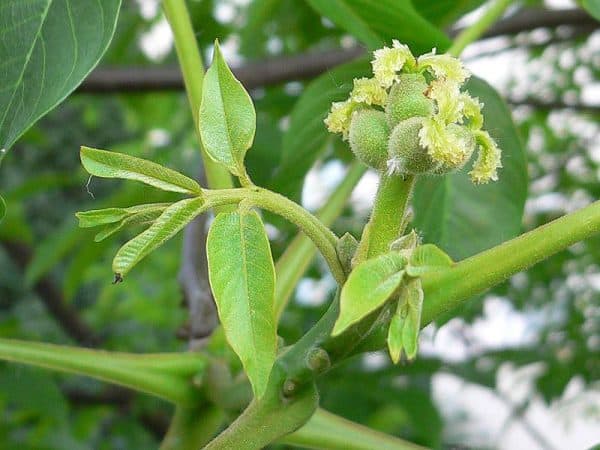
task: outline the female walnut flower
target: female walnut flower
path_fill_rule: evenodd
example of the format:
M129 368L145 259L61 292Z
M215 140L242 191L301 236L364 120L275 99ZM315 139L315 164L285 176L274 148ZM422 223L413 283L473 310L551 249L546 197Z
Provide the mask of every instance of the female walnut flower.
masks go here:
M442 175L462 168L471 158L475 150L479 153L469 174L473 182L478 184L497 180L497 171L501 166L501 153L495 142L487 132L483 130L482 104L460 88L471 75L458 59L446 54L436 54L435 50L416 59L407 47L394 39L392 47L385 47L375 51L372 65L374 77L355 79L353 89L347 101L334 103L325 123L330 132L339 133L349 142L352 150L361 161L373 168L390 173L417 175Z

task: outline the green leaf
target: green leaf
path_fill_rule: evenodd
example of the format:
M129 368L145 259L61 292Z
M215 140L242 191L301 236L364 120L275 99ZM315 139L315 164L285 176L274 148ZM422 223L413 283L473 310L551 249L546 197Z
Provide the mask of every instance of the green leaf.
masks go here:
M415 9L410 0L306 0L317 12L328 18L340 27L348 31L373 50L390 43L393 38L407 44L417 53L424 53L435 47L443 51L449 46L450 42L448 38L444 33L421 16Z
M467 85L467 90L485 104L483 111L485 121L484 126L496 140L502 151L503 168L499 172L499 181L477 186L472 184L466 172L470 169L471 162L462 171L442 177L421 177L416 186L413 203L415 214L415 228L421 231L425 242L433 243L444 249L454 260L459 260L496 245L519 234L521 230L521 223L527 192L527 167L523 147L511 118L510 112L501 98L493 88L483 80L473 77Z
M350 274L347 281L342 288L340 300L340 314L333 328L332 335L337 335L385 303L402 282L406 261L404 257L397 253L391 252L358 264Z
M101 150L85 147L81 147L80 157L84 168L92 175L104 178L119 178L139 181L160 189L167 191L198 195L202 190L196 181L180 173L150 161L120 153Z
M7 149L34 123L59 103L74 90L96 65L106 50L113 36L121 2L120 0L3 0L0 7L0 69L2 84L0 88L0 149Z
M6 213L6 204L4 199L0 194L0 223L2 223L2 221Z
M451 25L458 19L465 14L477 8L483 4L485 0L438 0L434 1L428 0L412 0L415 9L425 18L434 24L441 27L447 27Z
M121 279L136 265L146 256L176 234L199 214L206 210L208 206L204 202L202 198L192 198L183 200L173 204L164 210L164 211L148 229L123 245L119 250L114 258L112 267L117 280Z
M118 222L125 218L128 214L125 208L104 208L106 209L93 210L81 212L77 212L75 215L79 220L79 227L82 228L94 227L96 226Z
M420 278L410 278L401 286L397 309L391 320L387 338L388 348L392 360L396 365L400 360L403 351L408 360L412 360L416 357L418 346L418 339L420 328L423 299L423 292Z
M452 266L453 262L451 258L444 251L432 244L425 244L416 248L412 254L409 263L406 268L406 273L410 276L416 277L428 272L442 270Z
M168 206L168 204L161 207L150 208L146 210L135 213L128 216L119 222L108 225L105 229L98 233L94 238L94 242L100 242L116 233L122 229L129 226L148 225L154 222L163 212Z
M116 222L120 222L133 215L138 215L148 213L162 212L165 208L169 206L169 203L152 203L150 204L144 204L126 208L108 208L78 212L75 214L79 221L79 227L84 228L93 227L106 224L112 224Z
M256 397L261 397L265 391L269 375L275 359L277 334L274 307L275 273L269 243L261 219L255 211L241 212L219 214L213 222L207 237L207 252L210 283L217 307L219 316L229 343L240 359L251 383Z
M245 176L244 159L246 151L251 147L256 129L256 114L251 98L240 82L236 79L225 61L221 52L218 42L215 42L213 62L205 75L199 117L199 126L200 134L204 148L211 158L217 162L223 164L229 171L238 176Z
M579 2L582 7L592 16L596 19L600 21L600 0L580 0Z
M279 192L295 200L299 200L304 176L321 155L325 149L329 138L334 139L333 135L328 132L323 122L328 113L332 102L341 101L347 98L353 86L353 79L368 75L370 71L370 65L367 59L362 59L340 66L322 75L308 85L303 94L293 108L290 119L290 125L283 138L282 147L281 164L270 186Z

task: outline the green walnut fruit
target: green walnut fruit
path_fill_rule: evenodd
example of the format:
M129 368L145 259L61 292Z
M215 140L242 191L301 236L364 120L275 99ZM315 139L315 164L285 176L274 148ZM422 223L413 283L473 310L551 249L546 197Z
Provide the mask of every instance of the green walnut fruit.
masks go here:
M447 128L447 132L459 140L461 149L462 147L465 151L465 156L461 162L454 166L450 166L445 164L441 164L431 172L436 175L442 175L456 171L462 168L470 159L476 147L476 141L472 132L466 127L456 124L450 124Z
M402 173L414 175L429 173L438 167L439 163L431 158L425 148L420 145L419 138L419 132L423 124L423 119L419 117L412 117L398 123L394 128L389 139L388 146L388 169L397 173Z
M409 118L418 116L423 117L433 114L434 110L434 102L424 94L428 87L424 76L420 74L401 74L398 82L394 84L390 92L385 108L387 121L390 128L394 127L401 121Z
M369 166L377 170L384 170L387 159L387 144L389 136L389 129L386 121L385 114L381 111L370 109L363 109L354 113L352 117L349 132L349 141L351 150L360 161Z

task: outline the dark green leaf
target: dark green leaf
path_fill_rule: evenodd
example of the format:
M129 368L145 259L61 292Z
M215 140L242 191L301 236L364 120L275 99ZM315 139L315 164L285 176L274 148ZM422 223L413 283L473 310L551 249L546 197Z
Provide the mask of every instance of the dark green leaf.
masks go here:
M353 79L368 75L370 71L370 65L366 59L361 59L338 67L320 76L308 86L292 111L290 119L290 125L283 138L281 164L271 185L274 189L298 201L300 195L304 176L322 153L329 138L336 138L327 131L323 121L328 113L332 102L347 99L353 85Z
M54 107L75 89L100 60L112 38L120 7L121 0L3 0L0 7L0 76L2 83L0 90L0 148L8 148L36 121Z
M332 335L337 335L385 303L399 286L404 275L403 269L406 263L405 258L396 252L391 252L358 264L350 274L347 281L342 288L340 300L340 314L332 331Z
M201 198L192 198L183 200L173 204L166 209L147 230L135 237L120 248L113 261L113 271L118 279L123 277L146 256L176 234L198 215L204 211L207 207Z
M253 388L256 397L261 397L265 390L270 372L275 359L277 334L274 307L275 274L270 247L261 219L255 211L218 214L208 233L207 244L207 251L210 283L218 310L219 316L229 343L241 360Z
M393 38L409 45L414 52L421 53L429 51L435 47L443 51L449 46L450 41L444 33L421 16L415 9L409 0L306 0L313 8L342 28L348 31L364 43L371 49L379 48L390 43Z
M238 176L244 176L246 172L244 166L244 159L246 151L251 147L256 129L256 114L251 98L240 82L236 79L225 61L219 47L218 42L215 42L213 62L204 79L199 119L199 128L204 148L212 159L224 165L229 171Z
M180 173L150 161L120 153L101 150L86 147L82 147L80 154L82 163L86 170L92 175L104 178L119 178L139 181L163 190L191 194L199 194L201 189L197 182Z
M596 19L600 21L600 0L580 0L579 2L584 9L592 16Z
M433 1L429 0L412 0L415 9L425 18L436 25L441 27L445 27L449 26L463 15L475 9L483 4L485 0L437 0Z
M472 78L467 85L467 90L485 104L483 111L485 122L484 126L496 140L502 151L503 168L499 172L499 181L479 186L472 184L466 173L469 169L470 163L460 172L442 177L422 177L417 184L414 197L415 227L423 233L424 241L436 244L457 261L518 235L521 230L521 220L527 193L527 168L523 147L511 118L510 112L501 98L491 86L481 79Z

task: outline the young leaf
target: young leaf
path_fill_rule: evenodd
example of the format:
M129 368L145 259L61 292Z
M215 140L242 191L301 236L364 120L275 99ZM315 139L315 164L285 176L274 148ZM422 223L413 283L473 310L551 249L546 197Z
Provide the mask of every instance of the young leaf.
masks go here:
M269 243L261 219L255 211L218 214L211 227L207 239L207 250L210 285L217 305L218 313L228 341L240 359L251 383L256 397L261 397L265 390L270 372L276 356L276 325L274 313L274 299L275 273Z
M163 212L168 206L167 205L160 207L150 208L147 210L131 214L119 222L110 224L94 236L94 242L100 242L116 233L127 226L146 225L152 224Z
M2 0L0 4L0 60L2 84L0 91L0 149L8 149L34 123L71 93L96 65L106 50L112 38L121 4L121 0L40 0L36 1Z
M441 270L452 266L453 262L449 256L439 248L432 244L425 244L416 248L412 254L409 263L405 269L407 274L411 276L416 277L428 272Z
M120 153L101 150L85 147L81 147L80 155L83 166L91 175L104 178L119 178L139 181L163 190L196 195L201 194L201 189L196 181L180 173L150 161Z
M357 322L368 314L384 304L399 286L404 275L403 269L406 263L405 258L397 253L387 253L373 259L367 260L357 265L351 273L347 281L342 288L340 302L340 314L333 328L332 335L338 335L351 325Z
M121 279L138 263L146 256L176 234L191 221L208 207L204 203L202 198L192 198L183 200L173 204L164 210L164 211L148 229L123 245L119 250L114 258L112 267L117 280Z
M401 286L400 291L397 309L390 323L387 340L389 352L392 360L395 364L399 362L403 351L408 360L412 360L416 356L418 345L418 337L420 328L423 297L423 293L420 278L410 278Z
M245 154L252 144L256 127L256 115L251 98L242 85L234 76L223 58L218 42L215 42L213 62L205 75L199 117L199 131L205 149L212 159L224 165L232 173L238 176L245 176L244 160Z
M85 228L94 227L99 225L108 224L120 221L128 215L128 214L125 208L104 208L106 209L93 210L78 212L75 214L79 221L79 228Z

